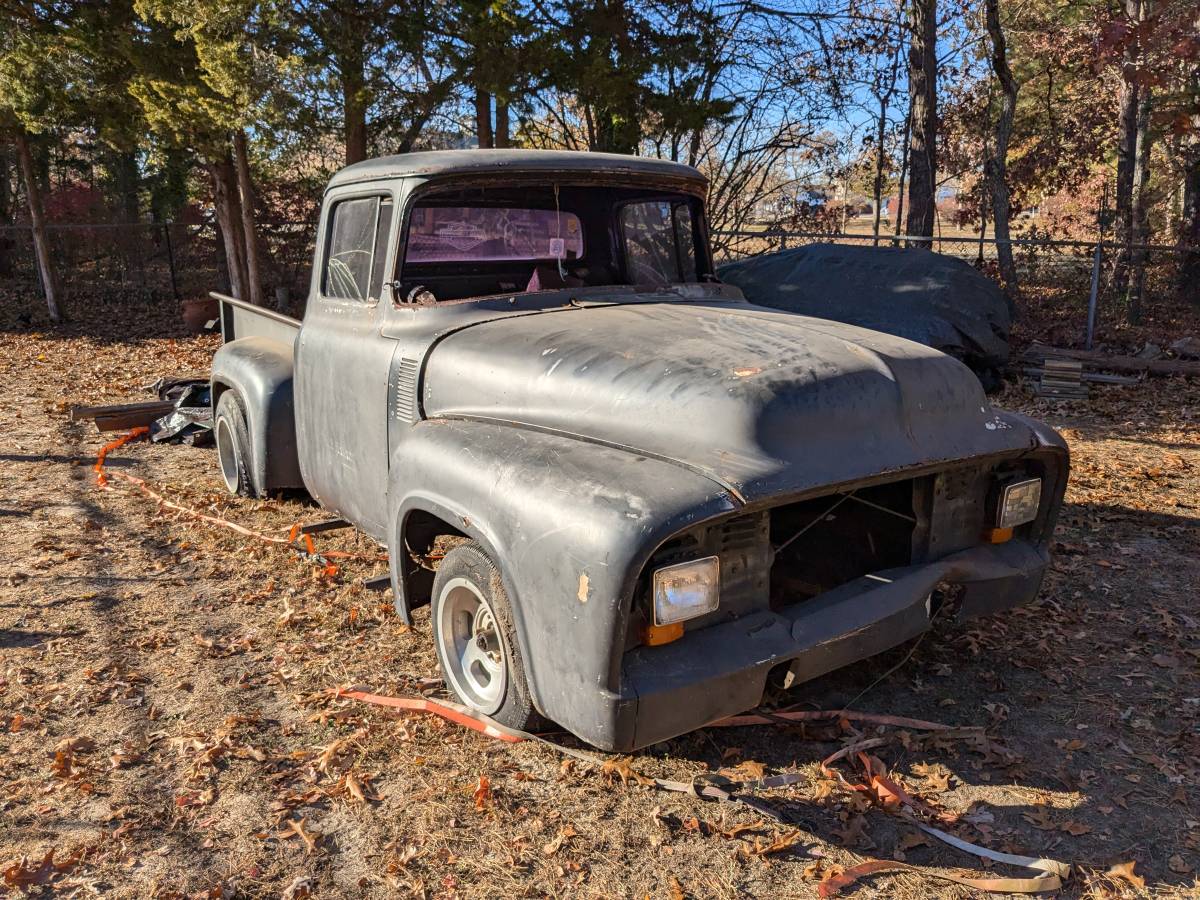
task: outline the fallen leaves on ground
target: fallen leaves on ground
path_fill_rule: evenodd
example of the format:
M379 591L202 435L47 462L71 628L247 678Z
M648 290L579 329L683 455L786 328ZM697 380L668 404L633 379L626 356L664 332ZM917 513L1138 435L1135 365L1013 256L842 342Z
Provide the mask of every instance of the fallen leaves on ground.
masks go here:
M57 892L87 892L93 880L147 895L377 896L666 895L675 885L691 896L783 896L852 865L865 842L933 866L970 866L973 860L913 833L879 808L888 793L849 792L817 771L814 760L877 731L851 721L705 731L597 765L560 760L543 746L500 745L442 722L359 709L328 694L332 685L363 684L393 696L441 692L424 609L402 628L389 601L363 592L358 582L378 568L350 560L332 577L314 578L308 566L130 494L94 491L89 461L108 437L67 421L59 406L135 398L157 375L206 369L217 338L185 338L160 325L161 308L147 302L135 311L99 307L85 323L43 333L0 331L0 379L13 402L0 405L0 465L7 544L0 580L4 587L0 799L4 878L43 879ZM939 626L904 665L855 703L866 710L982 726L975 739L903 733L877 753L889 782L958 820L946 830L994 850L1099 860L1137 853L1124 867L1083 869L1075 892L1187 894L1200 848L1195 784L1200 783L1200 625L1192 588L1200 579L1200 389L1195 382L1151 380L1129 388L1095 387L1087 404L1044 402L1011 385L998 401L1064 428L1073 449L1073 474L1043 591L1034 604L976 621ZM223 493L210 450L143 444L124 447L108 463L144 477L182 504L273 535L328 515L301 496L233 500ZM718 773L746 785L773 771L805 771L808 782L754 794L795 814L803 829L782 828L746 808L672 793L608 789ZM821 696L852 698L899 660L904 649L821 678ZM319 548L374 555L371 539L348 529L322 535ZM46 844L74 848L82 828L102 838L76 866L63 848L46 862ZM767 698L783 706L814 700L803 686ZM922 891L911 874L899 876L911 894Z

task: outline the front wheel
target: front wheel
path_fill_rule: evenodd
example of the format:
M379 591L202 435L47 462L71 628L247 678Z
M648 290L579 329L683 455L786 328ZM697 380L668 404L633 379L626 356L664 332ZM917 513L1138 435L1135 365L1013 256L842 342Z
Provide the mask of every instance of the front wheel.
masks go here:
M524 665L515 637L510 604L498 569L477 543L469 542L453 548L439 564L434 582L431 618L436 653L448 687L464 705L516 730L527 730L535 720L536 715L529 692Z

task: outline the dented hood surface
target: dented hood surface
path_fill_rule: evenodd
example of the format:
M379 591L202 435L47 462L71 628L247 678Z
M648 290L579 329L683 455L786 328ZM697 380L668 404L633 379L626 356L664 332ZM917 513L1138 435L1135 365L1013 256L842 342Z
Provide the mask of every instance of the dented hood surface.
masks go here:
M673 462L711 477L744 503L807 491L915 466L1032 447L1033 437L1026 426L990 408L976 379L962 363L922 345L877 332L735 302L666 300L578 306L541 314L492 319L446 336L429 354L423 381L425 416L487 419L552 430Z

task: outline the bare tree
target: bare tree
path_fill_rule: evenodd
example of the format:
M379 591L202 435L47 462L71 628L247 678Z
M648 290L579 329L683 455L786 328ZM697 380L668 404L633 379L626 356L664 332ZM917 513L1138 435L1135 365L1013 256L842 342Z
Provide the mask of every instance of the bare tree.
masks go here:
M1178 281L1179 290L1183 297L1200 305L1200 67L1195 67L1185 80L1185 89L1190 92L1190 103L1186 114L1191 125L1187 138L1183 143L1182 170L1183 174L1181 218L1178 239L1184 252L1181 262Z
M207 161L206 166L212 183L215 212L225 252L230 282L231 295L240 299L248 299L248 278L246 256L246 242L244 234L240 196L235 168L230 152L227 148L223 154Z
M903 29L896 27L894 36L892 27L884 27L882 38L889 48L889 60L885 69L876 71L873 78L871 90L877 105L875 141L875 170L873 184L873 245L877 246L879 242L881 219L881 208L886 166L888 156L886 142L889 120L888 115L891 102L898 88L899 63L903 46Z
M1002 286L1012 299L1019 293L1018 277L1010 241L1010 222L1011 202L1007 174L1007 156L1012 133L1019 88L1008 62L1006 43L998 8L999 0L984 0L985 25L990 42L991 68L1001 89L999 114L994 125L991 142L985 142L984 172L990 193L994 235L997 241L997 252Z
M62 321L61 301L62 292L56 269L53 263L47 233L40 188L35 173L33 160L26 131L18 125L15 138L19 165L25 187L37 263L45 294L49 318L56 324Z
M1125 13L1132 27L1124 48L1121 69L1118 122L1117 167L1115 186L1116 239L1125 247L1118 253L1114 282L1120 292L1127 286L1129 257L1128 247L1133 237L1133 200L1137 151L1139 97L1140 89L1137 76L1140 59L1139 44L1136 35L1136 26L1145 18L1145 0L1124 0Z
M1132 324L1140 324L1141 308L1145 277L1146 252L1142 247L1148 240L1147 219L1148 215L1149 171L1152 136L1150 129L1150 119L1152 103L1152 88L1148 85L1139 86L1135 147L1130 203L1130 240L1132 247L1129 278L1126 297L1128 321Z
M933 237L936 215L937 129L937 67L936 48L937 26L937 0L909 0L910 46L908 72L910 101L909 114L908 188L909 202L906 230L909 235ZM911 245L931 250L931 241L915 242Z
M255 196L249 166L247 140L244 130L239 130L234 133L233 142L237 184L240 197L240 215L246 267L246 299L254 305L263 305L263 293L262 272L258 232L255 213Z

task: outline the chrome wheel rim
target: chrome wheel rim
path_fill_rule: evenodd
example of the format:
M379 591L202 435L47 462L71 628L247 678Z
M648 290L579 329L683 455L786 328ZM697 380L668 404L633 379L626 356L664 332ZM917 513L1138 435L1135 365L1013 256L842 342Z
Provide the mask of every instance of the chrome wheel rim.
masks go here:
M226 418L221 417L216 420L215 438L218 454L219 465L223 481L229 493L236 494L239 486L237 450L232 430Z
M507 674L507 660L494 613L475 585L465 578L453 578L443 586L439 601L437 631L439 650L449 687L468 705L485 714L495 713L504 702Z

